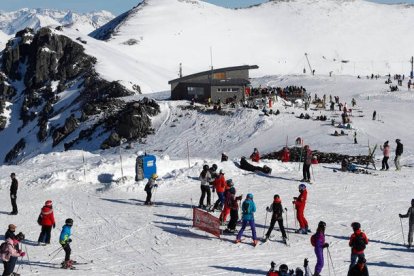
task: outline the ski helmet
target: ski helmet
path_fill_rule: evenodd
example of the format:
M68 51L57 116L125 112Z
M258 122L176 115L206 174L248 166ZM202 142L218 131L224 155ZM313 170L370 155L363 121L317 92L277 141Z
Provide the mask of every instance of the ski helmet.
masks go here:
M52 200L48 200L45 202L45 206L50 207L52 206Z
M326 227L326 223L324 221L320 221L318 224L318 228L325 229Z
M215 171L219 168L218 167L216 164L213 164L211 168L212 168L213 171Z
M295 271L295 275L298 276L303 276L304 274L303 270L301 268L297 267Z
M229 190L230 193L234 195L236 194L236 189L233 187L232 186Z
M73 225L73 219L69 218L65 220L65 224L71 226Z
M302 183L303 184L300 184L298 188L299 188L299 191L303 191L306 190L306 185Z
M153 179L157 179L158 177L159 176L155 173L153 174L152 174L151 178Z
M281 197L277 194L275 194L274 197L274 199L280 198Z
M16 236L17 240L21 241L25 239L25 235L21 232L19 232Z
M234 184L232 179L228 179L226 182L227 185L231 187L234 185Z
M359 230L361 228L361 224L358 222L354 222L351 224L351 228L352 227L354 231Z
M11 175L9 176L14 177L17 175L14 173L15 172L11 173Z
M248 193L246 197L248 199L254 200L253 199L253 194L252 193Z
M209 166L208 165L204 165L203 168L203 170L208 170L209 168Z
M288 273L288 266L285 264L281 264L279 267L279 273L283 272L284 273Z
M224 175L224 172L222 168L219 173Z

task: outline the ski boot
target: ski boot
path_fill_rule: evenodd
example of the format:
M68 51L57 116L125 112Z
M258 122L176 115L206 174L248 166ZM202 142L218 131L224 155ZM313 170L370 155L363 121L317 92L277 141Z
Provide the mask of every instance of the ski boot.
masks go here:
M254 247L258 245L258 240L253 240L252 244Z
M71 260L67 260L69 261L63 261L61 264L63 269L72 269L73 267L73 261Z
M241 242L241 240L240 239L236 239L235 242L237 244Z
M269 238L269 237L270 236L266 235L263 240L263 243L267 242Z

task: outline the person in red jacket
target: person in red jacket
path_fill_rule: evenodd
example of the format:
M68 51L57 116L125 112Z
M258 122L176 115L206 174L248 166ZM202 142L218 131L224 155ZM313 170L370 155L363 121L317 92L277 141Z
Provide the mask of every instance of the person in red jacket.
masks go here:
M223 208L224 204L224 195L225 189L227 184L225 179L223 169L222 171L221 169L219 174L214 181L213 186L214 184L214 189L215 189L218 196L218 198L213 207L212 210L218 209L220 210Z
M222 223L226 222L227 218L230 213L231 207L230 208L231 200L231 194L230 190L232 186L233 187L234 184L231 178L226 181L226 185L224 195L224 207L221 213L219 218Z
M299 223L300 227L296 232L302 234L307 234L309 230L308 227L308 223L304 215L304 212L306 204L307 196L307 192L306 185L302 183L302 184L299 185L299 190L300 194L298 197L294 197L294 201L292 203L294 204L297 214L297 219Z
M368 243L368 239L365 233L360 230L361 226L361 224L357 222L353 222L350 227L352 227L354 232L351 236L349 241L349 245L352 249L351 254L351 261L350 268L352 268L357 262L357 260L365 259L365 256L364 251Z
M259 152L257 148L254 148L254 150L250 157L253 162L259 162L260 160L260 156Z
M41 226L42 226L40 236L39 234L38 243L39 245L43 244L44 245L50 244L51 234L52 227L55 228L55 220L53 211L52 202L51 200L46 200L45 204L41 210L38 221Z
M286 146L283 150L282 157L282 162L289 162L290 160L290 152L288 148Z

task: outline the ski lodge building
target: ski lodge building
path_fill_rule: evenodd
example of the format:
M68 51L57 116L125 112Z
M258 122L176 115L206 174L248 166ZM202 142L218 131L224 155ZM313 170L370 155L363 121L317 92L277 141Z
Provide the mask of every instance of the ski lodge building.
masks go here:
M168 82L171 86L171 96L172 100L191 100L193 97L196 101L205 102L209 97L213 103L219 99L223 102L225 102L229 99L241 100L244 96L246 89L250 85L249 76L249 70L260 68L256 65L242 65L244 66L239 66L214 69L178 78Z

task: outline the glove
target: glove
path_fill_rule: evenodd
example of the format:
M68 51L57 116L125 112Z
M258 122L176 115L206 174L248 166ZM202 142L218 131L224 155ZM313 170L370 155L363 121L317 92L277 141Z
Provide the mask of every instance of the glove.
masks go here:
M57 225L53 224L53 228L57 227L55 226Z
M267 213L268 212L270 212L270 209L268 205L266 208Z
M327 244L326 242L323 246L323 248L328 248L329 246L328 242Z
M69 238L67 241L67 243L71 243L72 241L73 240Z
M305 258L304 261L304 267L306 268L307 267L309 262L307 258Z
M399 217L402 218L402 214L399 214Z
M27 254L24 252L20 252L20 256L23 257Z
M298 198L297 197L293 197L294 200L296 201Z

